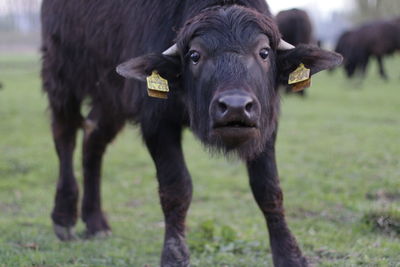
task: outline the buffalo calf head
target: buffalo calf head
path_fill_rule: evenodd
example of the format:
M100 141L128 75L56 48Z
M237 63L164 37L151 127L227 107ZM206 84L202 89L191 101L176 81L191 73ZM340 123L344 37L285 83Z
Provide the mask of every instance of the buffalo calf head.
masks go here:
M125 77L143 80L154 71L169 81L171 89L181 92L190 117L190 126L203 143L224 152L236 151L242 158L250 159L262 151L266 142L276 130L280 102L277 87L279 82L288 80L289 74L302 64L310 69L311 75L339 64L342 59L340 55L307 45L301 45L295 48L283 41L275 23L270 17L248 8L233 5L225 7L216 7L205 10L185 23L179 32L175 44L163 53L145 55L130 60L118 66L117 71Z

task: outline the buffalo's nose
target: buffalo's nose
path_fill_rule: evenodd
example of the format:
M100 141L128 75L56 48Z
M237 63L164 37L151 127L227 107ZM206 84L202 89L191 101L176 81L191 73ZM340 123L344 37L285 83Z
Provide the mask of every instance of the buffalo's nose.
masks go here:
M216 116L218 119L222 119L228 116L236 116L240 117L244 116L247 120L253 117L256 110L254 103L254 101L252 97L248 95L238 95L234 94L232 95L224 95L217 99Z

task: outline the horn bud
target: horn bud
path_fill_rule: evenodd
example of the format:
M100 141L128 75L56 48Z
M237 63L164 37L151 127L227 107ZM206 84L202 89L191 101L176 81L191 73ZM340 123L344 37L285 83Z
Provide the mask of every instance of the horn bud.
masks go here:
M176 44L173 45L163 52L162 54L168 56L174 56L178 54L178 48Z
M279 42L277 50L290 50L295 48L296 47L291 44L287 42L282 39L280 39L280 42Z

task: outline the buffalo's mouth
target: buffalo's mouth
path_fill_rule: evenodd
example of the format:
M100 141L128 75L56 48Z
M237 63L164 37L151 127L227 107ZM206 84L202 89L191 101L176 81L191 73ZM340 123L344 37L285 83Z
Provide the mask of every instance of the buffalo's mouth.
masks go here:
M222 122L218 122L214 124L213 128L214 130L223 129L228 129L232 128L237 129L248 129L257 128L257 124L254 122L242 120L231 120L233 121Z
M249 140L258 136L259 134L259 129L257 123L249 120L230 120L232 121L217 122L213 124L212 131L212 136L216 137L224 143L229 146L237 146Z

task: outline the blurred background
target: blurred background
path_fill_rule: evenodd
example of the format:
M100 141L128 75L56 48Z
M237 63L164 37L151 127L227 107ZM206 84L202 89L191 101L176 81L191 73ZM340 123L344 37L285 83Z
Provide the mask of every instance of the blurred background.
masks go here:
M305 254L315 266L382 266L399 267L400 257L400 52L392 53L390 58L384 50L387 74L380 80L375 55L371 58L367 73L361 80L348 79L342 70L322 72L314 77L306 96L283 95L277 150L278 166L285 199L285 209L289 224ZM0 0L0 267L39 266L43 267L66 266L70 267L97 266L123 267L132 266L154 267L158 265L164 227L162 214L159 203L153 163L142 141L137 127L129 125L108 149L103 166L103 205L113 229L113 236L105 240L98 239L82 242L61 243L56 239L51 226L50 213L53 206L58 169L58 163L51 135L47 100L41 89L40 68L40 0ZM258 267L273 266L264 220L250 193L246 170L239 162L209 155L189 131L184 131L184 151L194 185L194 196L188 220L188 240L191 251L193 267ZM335 49L338 38L342 33L374 20L388 20L400 15L400 0L267 0L274 15L282 10L299 8L307 11L313 25L315 41L319 41L325 49ZM82 133L79 134L74 165L77 178L82 182L81 153ZM361 50L357 36L354 50L348 51L350 57ZM79 222L76 229L80 237L84 237L84 224ZM397 35L389 30L390 37Z
M275 14L282 10L296 7L306 10L309 14L314 25L315 35L317 39L322 41L328 47L333 47L337 39L341 32L361 23L371 20L389 18L400 14L400 1L396 0L346 0L326 1L304 0L268 0L271 10ZM41 0L0 0L0 51L37 51L39 44L40 25L39 16Z
M0 0L0 52L15 51L37 51L40 43L40 21L39 17L41 0Z

